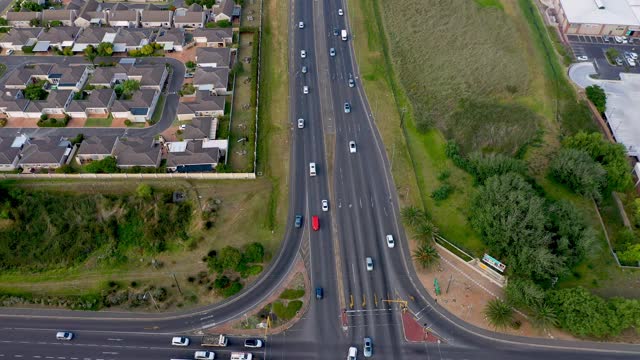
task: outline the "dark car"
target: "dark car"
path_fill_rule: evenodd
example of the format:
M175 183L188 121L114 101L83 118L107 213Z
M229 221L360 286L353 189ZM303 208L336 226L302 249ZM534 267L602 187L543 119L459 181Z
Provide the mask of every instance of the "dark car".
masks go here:
M336 28L333 29L333 34L334 36L338 36L339 34L339 30Z
M301 228L303 219L303 216L301 215L296 215L295 218L295 223L294 223L296 228Z
M318 299L322 299L323 297L323 288L321 287L317 287L316 290L316 298Z

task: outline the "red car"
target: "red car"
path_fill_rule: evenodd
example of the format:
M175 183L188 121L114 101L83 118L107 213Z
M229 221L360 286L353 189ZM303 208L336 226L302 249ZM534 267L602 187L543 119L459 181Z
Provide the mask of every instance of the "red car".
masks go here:
M314 215L312 218L312 228L314 231L318 231L320 227L319 221L319 217Z

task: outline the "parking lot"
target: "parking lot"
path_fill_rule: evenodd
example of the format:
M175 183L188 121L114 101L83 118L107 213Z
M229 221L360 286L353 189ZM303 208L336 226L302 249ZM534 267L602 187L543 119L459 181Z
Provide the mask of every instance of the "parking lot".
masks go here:
M640 66L637 65L633 67L629 66L626 62L621 66L610 64L607 59L605 53L610 48L615 48L620 52L621 56L626 51L640 53L640 39L629 39L631 43L623 44L618 43L610 35L607 43L604 36L572 35L567 35L570 44L576 60L585 55L588 61L593 63L599 74L599 78L604 79L615 80L620 79L620 72L633 73L640 73Z

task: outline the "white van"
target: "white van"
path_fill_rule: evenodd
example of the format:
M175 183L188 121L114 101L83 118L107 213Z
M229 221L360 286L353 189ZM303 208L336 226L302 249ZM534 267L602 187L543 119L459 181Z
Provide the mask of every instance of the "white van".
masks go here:
M342 31L341 29L341 39L344 41L348 40L347 39L347 30L343 29Z
M311 178L312 177L316 176L316 166L315 162L311 162L309 165L309 170Z
M251 353L239 352L232 352L231 355L230 360L252 360L252 355Z

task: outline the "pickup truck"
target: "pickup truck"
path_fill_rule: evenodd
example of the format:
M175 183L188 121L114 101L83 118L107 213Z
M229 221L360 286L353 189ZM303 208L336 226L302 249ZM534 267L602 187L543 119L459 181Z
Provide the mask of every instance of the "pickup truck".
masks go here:
M208 346L222 347L226 347L228 344L228 338L223 334L213 334L215 335L210 335L202 337L201 346L210 347Z

